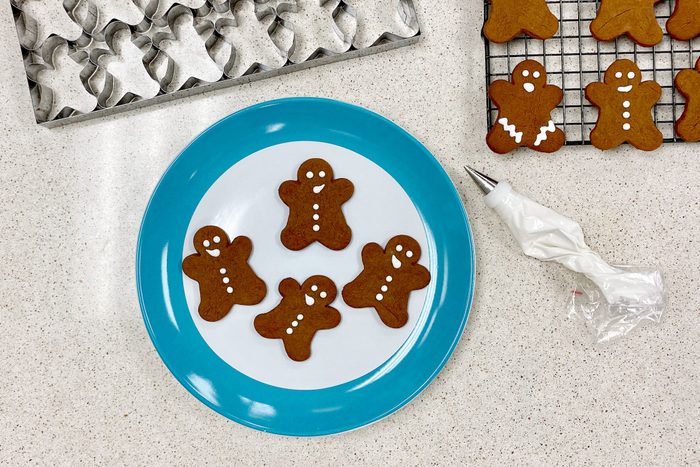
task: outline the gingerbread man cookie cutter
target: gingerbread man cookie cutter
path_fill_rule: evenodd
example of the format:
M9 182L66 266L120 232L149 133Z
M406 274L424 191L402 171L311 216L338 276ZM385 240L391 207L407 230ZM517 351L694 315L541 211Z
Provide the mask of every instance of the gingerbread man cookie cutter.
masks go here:
M37 123L50 127L115 113L223 87L245 83L307 68L410 45L420 40L421 32L412 0L385 0L386 15L363 10L361 0L319 0L238 0L67 0L58 3L39 0L10 0L21 49L23 53ZM50 36L60 37L68 43L71 55L85 65L85 88L100 99L92 110L50 112L46 110L47 98L52 95L57 101L72 90L44 85L38 89L34 77L37 64L44 64L42 48L54 48ZM161 87L156 94L140 70L134 82L128 82L128 72L120 77L119 72L129 61L113 49L114 37L128 30L132 34L131 43L142 52L148 75ZM237 37L242 30L231 9L246 2L254 6L254 21L261 23L264 35L243 35L246 39L234 50L225 30ZM305 18L314 17L322 10L331 35L338 40L339 46L322 44L305 54L303 45L317 42L317 37L309 36L309 29L303 27ZM186 16L191 17L193 28L183 37L179 37L175 26ZM365 28L377 37L369 37L353 45L359 28ZM384 33L375 22L393 18L399 27L386 26ZM256 60L263 48L272 52L270 60ZM179 55L167 49L179 41L175 46L187 51ZM134 59L134 48L127 45L129 59ZM179 76L184 69L192 69L191 76ZM306 57L294 57L295 52Z

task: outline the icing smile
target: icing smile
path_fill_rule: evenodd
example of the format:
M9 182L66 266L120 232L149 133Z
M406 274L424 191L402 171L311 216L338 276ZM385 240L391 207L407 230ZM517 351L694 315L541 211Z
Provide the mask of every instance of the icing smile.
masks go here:
M325 187L325 184L321 184L323 185L314 186L313 188L313 192L316 194L320 193Z
M307 294L304 295L306 305L309 306L310 306L314 305L315 301L313 297L312 297Z
M617 88L618 91L622 93L628 93L632 91L633 87L633 85L629 85L627 86L622 86Z
M391 259L393 267L396 269L399 269L402 265L401 261L394 255L392 255Z
M220 255L220 250L218 249L207 250L209 249L205 250L210 256L215 257L219 257Z

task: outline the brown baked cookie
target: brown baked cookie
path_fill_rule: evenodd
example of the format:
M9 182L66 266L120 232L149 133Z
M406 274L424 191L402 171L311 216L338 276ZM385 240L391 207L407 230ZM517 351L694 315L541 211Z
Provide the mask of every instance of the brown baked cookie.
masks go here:
M257 316L254 321L254 327L261 336L271 339L282 339L287 355L293 360L298 361L307 360L311 354L311 343L317 331L335 328L341 322L341 316L338 310L329 306L335 299L337 295L337 289L332 280L324 276L318 275L309 278L301 285L295 280L291 278L284 279L279 285L279 292L282 297L281 301L275 308L268 312Z
M385 249L375 243L369 243L363 248L362 253L363 270L354 280L346 285L342 291L342 296L346 304L354 308L373 307L384 324L392 328L399 328L405 325L409 319L408 310L409 297L411 292L426 287L430 281L430 274L428 269L417 263L421 255L421 248L416 240L406 235L400 235L390 239Z
M223 229L215 226L204 226L195 233L193 241L196 253L185 258L182 264L183 273L199 283L200 296L199 313L205 321L217 321L226 316L235 304L252 305L260 303L266 295L266 286L263 280L257 276L248 263L252 250L252 242L248 237L242 236L236 237L232 243Z
M487 145L496 153L503 154L523 146L542 152L556 152L564 144L565 136L562 130L556 127L551 118L551 112L562 102L563 92L559 87L547 84L547 77L545 69L538 61L526 60L517 65L513 72L511 81L499 80L492 83L489 89L489 95L499 111L496 122L487 135Z
M281 240L285 247L295 251L300 250L317 241L332 250L342 250L351 242L352 234L342 211L342 205L350 199L354 191L353 183L346 179L334 179L333 170L327 161L317 158L306 160L298 169L297 180L285 181L279 188L279 196L289 208L289 215L286 226L281 233Z
M553 37L559 29L559 20L549 9L545 0L492 0L489 17L483 29L484 36L491 41L497 43L505 43L524 33L529 36L543 40Z
M691 40L700 35L700 0L676 0L674 12L667 22L666 27L669 34L674 38L682 41Z
M650 47L660 43L663 38L663 31L657 20L654 5L662 0L601 0L597 15L590 25L590 30L593 36L600 41L611 41L623 35L627 36L633 41L640 45Z
M695 69L689 69L681 71L677 76L675 80L676 87L681 94L686 98L686 104L684 112L676 124L676 133L687 142L695 142L700 141L700 59L696 62Z
M663 136L654 123L652 116L652 109L660 99L662 91L660 85L653 81L642 81L641 72L635 63L626 59L621 59L610 65L605 74L603 83L598 82L589 84L585 90L586 98L599 109L597 124L591 133L591 143L599 149L606 150L628 143L639 149L649 151L656 149L663 143Z

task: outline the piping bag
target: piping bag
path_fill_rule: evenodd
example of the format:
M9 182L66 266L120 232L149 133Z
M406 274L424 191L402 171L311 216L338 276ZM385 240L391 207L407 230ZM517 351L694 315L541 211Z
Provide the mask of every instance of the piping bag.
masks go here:
M655 268L644 268L625 266L611 266L586 244L581 226L576 222L518 193L506 182L499 182L469 167L464 168L485 194L484 203L500 216L526 255L540 260L557 262L587 278L577 281L568 304L569 314L581 317L591 330L597 342L608 341L626 334L644 320L659 322L663 311L665 299L664 288L661 272Z

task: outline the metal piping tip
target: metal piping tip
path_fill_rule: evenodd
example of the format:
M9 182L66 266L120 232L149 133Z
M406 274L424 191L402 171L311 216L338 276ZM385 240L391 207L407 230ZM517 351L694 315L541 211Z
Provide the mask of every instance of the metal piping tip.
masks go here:
M470 167L466 166L464 168L473 180L482 191L486 194L490 193L495 187L499 182L476 170Z

